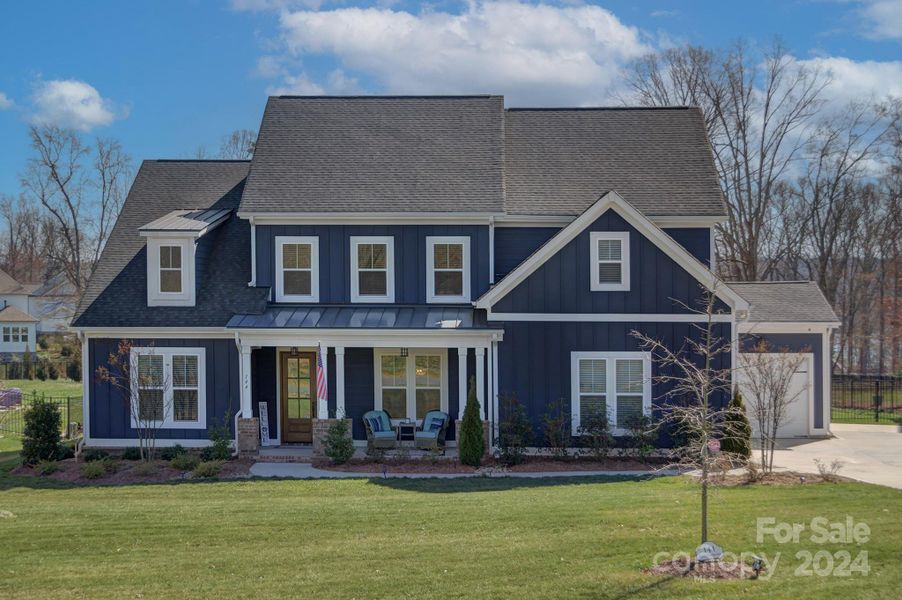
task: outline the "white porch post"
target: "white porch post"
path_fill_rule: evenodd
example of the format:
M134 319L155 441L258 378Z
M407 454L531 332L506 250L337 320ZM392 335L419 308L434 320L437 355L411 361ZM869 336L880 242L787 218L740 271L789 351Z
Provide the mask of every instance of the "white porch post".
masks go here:
M336 418L343 418L346 416L345 407L345 392L344 365L345 347L335 347L336 361Z
M485 347L478 347L475 349L476 355L476 384L477 398L479 405L481 419L485 419L485 410L486 405L485 400Z
M240 348L240 373L241 377L240 400L241 411L242 417L248 419L253 417L251 390L251 346L242 344Z
M321 346L322 350L323 375L327 391L328 389L328 346ZM317 419L328 419L328 400L317 400Z
M458 418L462 420L467 398L467 380L466 373L468 348L464 347L458 347L458 382L459 404Z

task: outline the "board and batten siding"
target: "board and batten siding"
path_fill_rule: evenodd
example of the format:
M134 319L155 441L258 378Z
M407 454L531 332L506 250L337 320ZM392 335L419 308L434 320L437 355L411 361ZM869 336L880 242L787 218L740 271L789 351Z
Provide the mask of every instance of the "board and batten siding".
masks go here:
M623 313L683 314L690 312L678 302L702 310L703 291L696 279L613 210L608 210L493 306L493 311L499 313ZM590 291L590 233L599 231L630 232L630 291ZM728 313L728 307L719 301L718 309Z
M233 339L131 339L131 345L137 347L152 346L158 348L198 347L205 349L206 407L207 428L223 424L223 420L234 435L233 417L240 408L239 355ZM108 360L109 354L116 353L120 339L88 339L89 363L89 375L86 383L89 387L89 437L93 439L136 439L139 433L131 427L128 400L119 389L107 382L100 382L96 374L99 366L109 367ZM208 439L208 429L182 429L160 428L155 435L159 439Z
M471 296L474 300L485 292L489 285L489 233L487 225L372 225L257 225L256 230L256 257L257 265L256 284L260 287L272 286L274 301L275 279L275 236L315 236L319 238L319 250L320 304L345 304L350 302L350 237L355 236L394 236L395 284L395 304L426 304L426 236L470 236Z
M499 344L499 395L513 394L524 408L532 423L537 443L542 439L541 422L549 404L562 399L566 415L570 415L571 399L571 353L579 351L606 352L643 352L640 342L631 332L636 331L658 340L671 348L680 347L686 338L699 340L701 331L691 323L571 322L505 322L504 327L504 339ZM658 382L653 379L665 373L652 357L652 398L653 416L659 416L659 409L672 385ZM729 343L731 326L728 322L715 325L715 335ZM719 355L714 368L729 367L730 356L728 352ZM718 394L715 403L724 406L729 400L728 394ZM662 432L658 442L666 445L669 441L666 432ZM501 418L505 418L504 402L500 402Z
M774 352L786 351L800 353L812 353L814 358L814 413L813 418L814 428L819 429L824 427L825 410L830 410L824 404L823 376L824 368L823 336L819 333L749 333L740 335L740 352L746 352L750 351L763 340L768 344L769 351Z

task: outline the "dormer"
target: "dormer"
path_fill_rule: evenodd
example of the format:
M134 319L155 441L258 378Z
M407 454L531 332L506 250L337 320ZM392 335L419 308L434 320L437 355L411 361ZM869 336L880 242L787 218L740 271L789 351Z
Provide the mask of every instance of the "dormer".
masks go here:
M226 209L185 209L173 211L139 228L139 234L146 239L147 253L147 306L195 306L198 263L197 247L200 239L227 220L231 211Z

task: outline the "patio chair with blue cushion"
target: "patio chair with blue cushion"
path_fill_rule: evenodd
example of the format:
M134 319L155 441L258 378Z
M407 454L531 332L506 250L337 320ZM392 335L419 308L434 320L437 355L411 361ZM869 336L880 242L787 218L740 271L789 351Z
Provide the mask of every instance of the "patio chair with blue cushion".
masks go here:
M367 438L368 450L379 449L394 449L397 445L397 436L395 431L392 427L389 414L385 411L381 410L373 410L365 413L363 417Z
M428 411L423 419L421 428L415 432L415 448L423 450L440 450L444 451L446 434L450 421L450 416L446 413L439 411Z

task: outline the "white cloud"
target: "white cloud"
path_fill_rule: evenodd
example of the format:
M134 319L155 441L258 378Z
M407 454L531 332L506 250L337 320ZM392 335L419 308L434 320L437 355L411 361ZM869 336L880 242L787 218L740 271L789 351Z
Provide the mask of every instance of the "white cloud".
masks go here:
M603 103L619 91L621 66L627 61L651 50L641 41L638 29L624 25L614 14L595 6L558 7L505 1L471 3L463 14L425 11L416 15L402 10L346 8L326 11L282 11L280 19L284 44L293 56L324 55L334 57L344 71L361 73L387 93L504 93L514 105L582 104ZM330 88L333 82L315 83L302 74L285 80L287 88Z
M853 100L884 100L891 96L902 98L902 61L854 61L845 57L820 57L799 61L810 68L817 68L830 75L832 80L823 93L824 97L837 108Z
M111 124L115 119L127 116L123 113L118 113L112 102L103 98L97 90L84 81L71 80L53 80L39 83L32 97L34 111L31 117L32 123L51 124L87 131L96 127Z
M0 110L10 109L15 103L4 93L0 91Z
M866 36L875 39L902 39L902 0L866 0L859 12L863 19Z

